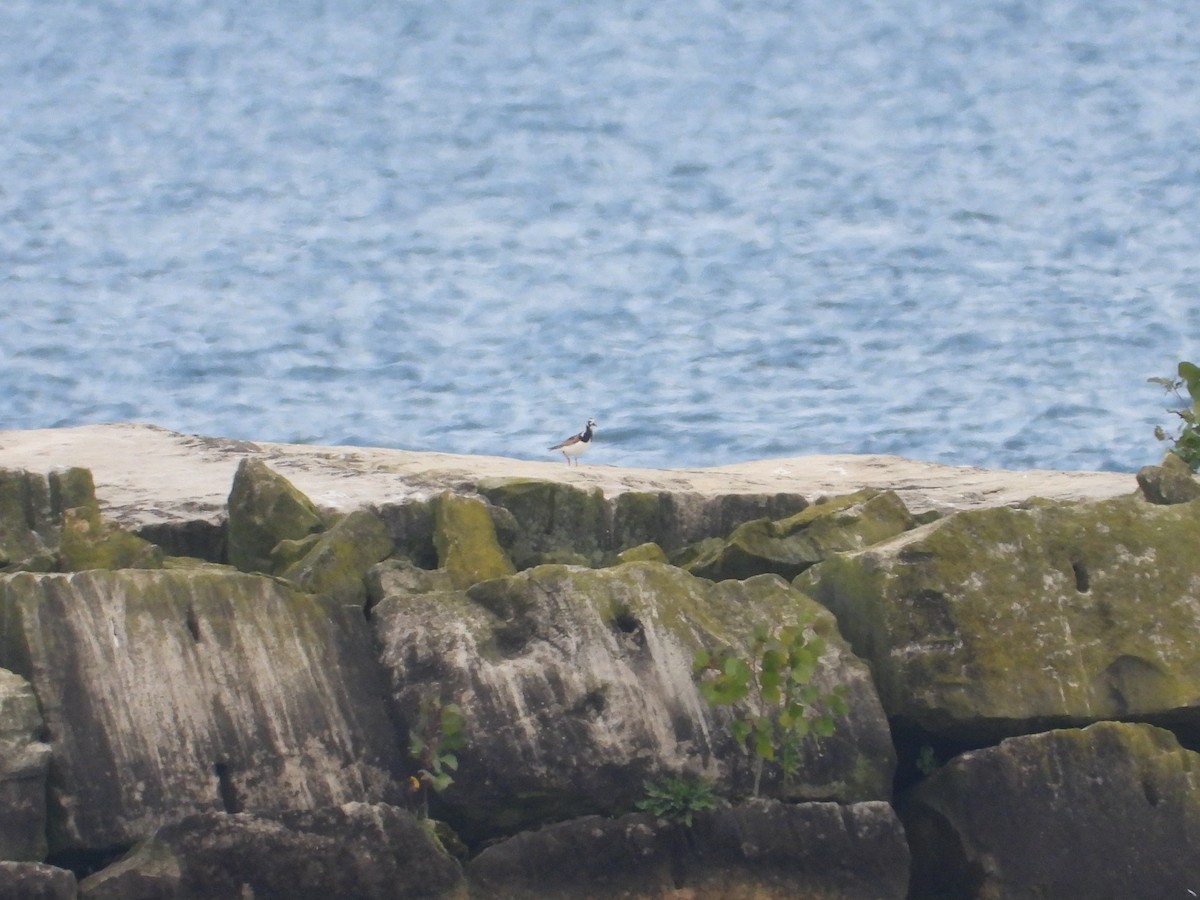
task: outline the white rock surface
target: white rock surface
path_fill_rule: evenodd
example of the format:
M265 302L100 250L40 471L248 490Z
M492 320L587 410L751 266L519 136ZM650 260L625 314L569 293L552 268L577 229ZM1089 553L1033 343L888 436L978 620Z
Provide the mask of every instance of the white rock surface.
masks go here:
M0 432L0 466L42 472L78 465L92 470L103 512L126 527L195 520L222 520L234 473L241 458L253 454L284 475L321 507L345 512L368 504L378 506L465 486L490 476L550 479L589 488L600 487L608 497L628 491L683 491L707 495L735 493L798 493L810 499L870 487L894 489L916 513L931 508L947 510L1011 504L1036 496L1059 500L1108 498L1134 492L1136 484L1133 474L1036 470L1010 471L940 465L881 455L832 455L771 459L705 469L637 469L585 464L570 468L559 462L358 447L329 447L244 441L179 434L150 424L120 423L67 428Z

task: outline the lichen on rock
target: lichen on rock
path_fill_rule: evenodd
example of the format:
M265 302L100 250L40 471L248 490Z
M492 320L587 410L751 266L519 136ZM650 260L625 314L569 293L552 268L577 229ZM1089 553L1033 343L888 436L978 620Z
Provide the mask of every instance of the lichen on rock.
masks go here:
M325 524L320 513L310 500L287 479L271 469L261 460L247 456L241 461L235 474L228 502L227 555L230 564L245 572L273 573L272 551L280 541L301 539L324 530Z
M498 542L492 517L485 502L476 498L445 492L438 497L435 509L434 543L438 556L438 567L446 571L457 588L466 588L478 582L514 574L516 570Z
M465 710L465 739L453 787L439 799L447 817L475 839L514 831L535 822L630 810L648 775L690 772L716 778L728 794L749 789L750 761L729 735L726 711L711 711L699 696L692 674L692 655L703 645L747 646L755 623L782 623L810 614L831 648L819 676L820 685L845 684L852 713L831 738L807 744L799 778L785 789L774 781L769 789L797 799L877 800L889 796L894 758L887 727L867 671L838 638L832 617L776 576L714 584L659 562L632 562L604 570L548 565L475 585L466 591L384 597L373 612L398 714L411 723L422 700L432 695Z
M1155 507L1133 496L1085 504L1033 503L1022 509L998 508L961 512L864 551L834 556L798 577L795 584L833 611L843 632L858 652L870 660L887 714L943 737L970 743L1048 727L1132 716L1167 719L1200 712L1200 648L1193 638L1200 625L1200 553L1200 503Z
M366 622L359 610L294 590L275 579L210 569L130 570L57 574L19 573L0 577L0 664L29 679L38 698L55 758L49 785L50 851L106 849L136 840L164 823L193 812L303 808L391 796L401 766Z

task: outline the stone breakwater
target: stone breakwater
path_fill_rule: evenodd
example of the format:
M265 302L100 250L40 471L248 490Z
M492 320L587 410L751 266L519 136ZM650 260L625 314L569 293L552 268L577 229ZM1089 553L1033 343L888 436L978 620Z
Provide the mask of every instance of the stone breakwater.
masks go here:
M699 471L632 470L358 448L293 447L184 436L147 426L119 425L0 434L0 897L56 898L393 897L581 898L1188 897L1200 882L1200 508L1196 480L1169 459L1138 474L979 471L880 457L803 457ZM732 711L705 704L690 672L697 649L749 649L755 627L804 621L825 642L813 683L844 692L849 709L829 736L807 735L791 777L769 762L756 799L752 761L732 736ZM450 786L430 792L417 737L437 743L430 710L461 708ZM708 782L718 802L685 818L641 810L647 786L674 777Z

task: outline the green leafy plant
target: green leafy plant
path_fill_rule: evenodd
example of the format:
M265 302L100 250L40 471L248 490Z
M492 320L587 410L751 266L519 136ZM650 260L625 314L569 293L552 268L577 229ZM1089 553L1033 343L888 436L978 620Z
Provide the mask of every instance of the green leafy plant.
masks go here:
M918 771L924 776L928 776L940 766L937 755L932 746L928 745L922 745L915 760L915 765Z
M770 629L760 626L753 634L749 658L744 658L728 647L714 652L701 649L692 662L702 696L710 705L736 707L737 716L730 727L734 739L755 758L753 796L759 796L764 762L778 763L786 782L794 778L800 768L803 739L810 734L827 737L835 731L835 717L847 713L844 686L824 693L813 682L820 659L826 648L825 641L812 630L809 618L795 624Z
M417 718L409 733L409 756L420 768L410 780L410 788L417 796L418 814L420 818L428 818L429 792L440 793L448 788L454 781L450 773L458 770L457 752L464 744L464 717L460 707L453 703L443 704L438 697L426 697L420 702Z
M713 791L713 782L701 779L667 777L653 782L645 782L646 797L636 804L636 808L658 817L668 819L690 828L696 812L717 808L718 800Z
M1190 362L1185 361L1178 364L1178 378L1150 378L1150 382L1160 385L1166 390L1175 394L1184 405L1180 408L1168 410L1183 420L1174 436L1160 426L1155 427L1155 436L1159 441L1172 441L1171 452L1180 457L1194 473L1200 470L1200 367ZM1190 398L1185 398L1181 391L1185 386Z

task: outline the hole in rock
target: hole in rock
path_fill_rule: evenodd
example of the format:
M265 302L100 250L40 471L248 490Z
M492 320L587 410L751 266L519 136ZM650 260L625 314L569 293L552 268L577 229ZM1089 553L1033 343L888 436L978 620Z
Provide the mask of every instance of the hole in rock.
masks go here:
M242 806L227 763L218 761L213 767L218 780L218 789L222 805L226 813L232 814L241 812Z
M614 626L620 631L627 634L635 634L641 632L642 626L640 622L632 613L627 610L623 610L618 612L613 621Z
M1075 561L1071 563L1074 574L1077 592L1086 593L1090 590L1090 583L1087 569L1081 561Z

